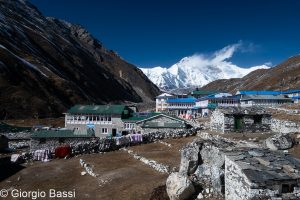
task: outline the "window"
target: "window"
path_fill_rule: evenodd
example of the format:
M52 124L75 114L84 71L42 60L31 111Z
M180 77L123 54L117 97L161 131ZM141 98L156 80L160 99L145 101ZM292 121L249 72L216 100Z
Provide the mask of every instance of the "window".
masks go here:
M289 185L291 184L282 184L282 193L292 193L294 190L295 185L293 184Z
M254 123L257 124L261 124L262 122L262 116L260 115L254 115Z
M65 138L59 138L59 143L64 143L65 142Z
M163 127L164 126L164 122L158 122L157 125L159 127Z
M106 128L102 128L102 132L103 134L107 134L108 133L108 129Z
M46 142L46 138L40 138L39 143L41 144L45 144Z
M134 124L132 123L125 123L125 129L134 129Z

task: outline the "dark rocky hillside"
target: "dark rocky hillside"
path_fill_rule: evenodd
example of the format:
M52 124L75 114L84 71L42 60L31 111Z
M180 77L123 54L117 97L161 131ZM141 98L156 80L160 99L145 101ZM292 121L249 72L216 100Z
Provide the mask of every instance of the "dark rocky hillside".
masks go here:
M60 115L71 106L78 103L93 103L98 104L105 103L150 102L159 90L138 68L126 62L114 52L107 49L84 28L58 19L44 17L33 5L26 1L20 0L9 1L5 0L0 0L0 119L8 118L55 117Z
M212 90L218 90L222 91L235 92L238 90L279 90L296 89L300 89L300 55L298 55L288 59L282 63L272 68L268 69L262 69L256 70L250 73L242 78L234 79L226 79L228 80L223 79L212 82L201 88L203 89Z

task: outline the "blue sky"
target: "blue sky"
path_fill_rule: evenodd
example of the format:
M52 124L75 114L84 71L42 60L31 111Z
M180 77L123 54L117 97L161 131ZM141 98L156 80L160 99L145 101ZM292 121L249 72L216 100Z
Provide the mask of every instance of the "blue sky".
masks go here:
M289 57L300 53L300 1L294 0L180 0L95 0L75 1L61 0L29 0L46 16L50 16L66 20L70 22L80 24L86 28L109 49L113 49L122 57L129 62L141 67L163 66L168 67L177 62L183 57L198 54L210 55L226 46L240 43L242 47L238 49L230 59L232 63L242 67L248 67L270 62L275 66Z

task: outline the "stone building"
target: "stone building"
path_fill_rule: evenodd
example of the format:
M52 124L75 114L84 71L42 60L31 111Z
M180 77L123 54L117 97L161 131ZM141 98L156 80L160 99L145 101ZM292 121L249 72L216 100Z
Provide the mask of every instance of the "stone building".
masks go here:
M65 145L73 145L82 142L86 142L91 141L91 139L95 138L95 134L93 129L81 130L64 130L66 129L61 130L57 129L58 130L47 130L33 131L31 136L30 147L30 151L32 152L39 149L54 149L57 147Z
M230 108L217 108L212 114L210 118L210 130L224 133L229 132L256 132L258 131L263 132L270 131L271 122L272 118L270 113L268 113L265 109L257 107L245 108L232 107Z
M77 129L83 131L89 129L93 129L96 137L106 137L110 135L115 136L118 132L122 132L124 128L124 124L122 119L129 117L133 111L128 107L124 105L75 105L65 113L65 127L72 130Z
M270 199L275 200L300 199L300 187L299 189L300 174L299 170L300 166L300 160L287 155L285 155L270 151L261 149L247 149L243 151L238 150L225 153L225 199L231 200Z

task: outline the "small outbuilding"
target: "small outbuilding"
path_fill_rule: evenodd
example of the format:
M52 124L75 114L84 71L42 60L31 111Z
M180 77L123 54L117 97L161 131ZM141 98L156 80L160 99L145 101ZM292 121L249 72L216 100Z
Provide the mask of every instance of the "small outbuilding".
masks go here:
M229 107L227 108L217 108L212 114L210 120L210 128L212 131L223 132L221 133L232 132L266 132L270 130L272 115L263 108L259 107L244 108L234 107Z
M160 113L147 118L136 122L136 129L139 131L144 131L142 132L149 131L158 130L177 129L185 129L189 127L189 126L186 121L180 118L175 117Z

